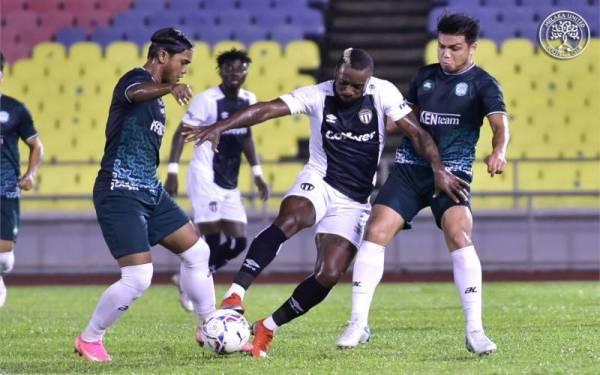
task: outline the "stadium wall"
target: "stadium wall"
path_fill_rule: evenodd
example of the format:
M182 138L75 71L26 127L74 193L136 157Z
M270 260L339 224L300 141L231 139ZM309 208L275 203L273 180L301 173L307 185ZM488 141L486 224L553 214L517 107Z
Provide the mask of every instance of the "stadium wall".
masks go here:
M474 211L475 230L473 237L485 271L600 271L600 212L596 210L540 210ZM32 274L40 275L117 273L117 267L105 244L93 213L68 213L52 214L24 213L16 251L17 262L13 272L14 276ZM386 255L386 273L396 273L418 271L451 271L451 261L441 232L437 229L429 212L424 211L413 221L413 229L401 233L388 248ZM279 255L265 273L286 273L309 272L313 269L316 252L314 242L314 229L303 231L285 243ZM156 272L169 272L178 270L178 258L158 246L151 250ZM271 222L274 217L258 214L249 214L248 235L252 237ZM236 272L244 257L239 257L224 268L224 272Z

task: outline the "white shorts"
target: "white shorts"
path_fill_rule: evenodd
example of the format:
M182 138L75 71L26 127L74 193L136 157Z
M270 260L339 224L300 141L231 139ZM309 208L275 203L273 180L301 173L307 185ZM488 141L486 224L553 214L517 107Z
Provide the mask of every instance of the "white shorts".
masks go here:
M203 223L224 220L247 223L247 216L243 204L241 194L238 188L234 189L225 189L215 184L213 181L209 180L199 172L191 168L188 171L187 184L187 191L192 204L194 223Z
M299 174L293 187L286 193L285 197L292 196L300 196L309 199L312 203L316 212L316 219L315 221L317 233L326 233L338 235L348 240L358 248L362 240L364 228L370 213L371 207L370 203L360 203L348 197L335 189L325 182L321 176L315 171L306 166Z

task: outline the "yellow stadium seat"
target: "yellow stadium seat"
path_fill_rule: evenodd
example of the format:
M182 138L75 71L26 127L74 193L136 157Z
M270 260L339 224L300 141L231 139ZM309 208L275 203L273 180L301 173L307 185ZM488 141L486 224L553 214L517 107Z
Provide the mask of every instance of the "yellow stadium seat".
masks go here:
M72 45L69 49L68 54L68 59L72 62L85 63L87 64L102 60L103 56L102 49L100 45L96 43L92 42L77 42Z
M32 54L32 60L41 63L59 63L63 62L66 58L66 51L64 45L60 43L52 42L42 42L34 46Z
M12 79L17 80L23 82L30 82L38 80L41 80L48 74L43 65L35 61L28 59L21 59L14 63L12 67Z
M426 65L433 64L438 62L438 43L437 39L431 39L427 44L425 48L425 54L424 58L425 62Z
M518 62L528 60L533 57L535 51L534 47L532 43L529 39L521 38L511 38L505 40L500 47L500 51L502 55L502 58L508 61L510 60Z
M497 47L495 42L489 39L480 39L477 43L477 47L474 55L474 59L478 66L482 66L486 70L490 69L490 66L493 66L498 60L498 52ZM435 54L435 58L433 62L438 63L437 52L437 40L433 40L435 46L431 48L434 49Z
M217 43L213 46L212 53L212 59L210 60L216 61L217 56L221 53L224 52L228 51L232 49L245 50L246 48L244 44L238 41L230 40L225 40Z
M111 62L118 63L122 61L136 61L136 62L140 60L140 49L135 43L123 41L115 42L110 44L106 47L105 54L105 59Z
M251 44L248 51L248 55L252 60L252 65L272 65L280 62L283 58L282 48L277 42L273 41L264 40L262 41L257 41Z
M315 42L307 40L296 40L298 41L293 41L287 44L285 48L285 58L290 65L303 69L317 69L320 65L321 60L320 57L320 51L318 46Z

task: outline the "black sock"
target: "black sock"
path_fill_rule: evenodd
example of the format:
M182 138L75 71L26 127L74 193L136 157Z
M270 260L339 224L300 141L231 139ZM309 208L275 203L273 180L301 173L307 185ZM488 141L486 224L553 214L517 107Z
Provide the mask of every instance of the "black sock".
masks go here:
M275 323L280 326L304 314L325 299L332 288L325 287L318 283L318 282L313 274L298 285L289 299L279 308L275 312L272 316Z
M211 257L209 263L211 267L212 272L216 272L220 268L227 264L229 260L232 260L244 251L246 247L246 237L230 237L228 236L225 242L218 246L218 247L214 252L211 248Z
M220 251L219 250L221 238L221 233L212 233L204 235L204 241L208 244L210 251L209 263L209 267L212 271L214 268L214 266L218 259Z
M245 259L239 271L234 280L234 283L238 284L247 289L266 266L268 266L275 257L281 244L287 240L285 234L278 227L271 225L254 238L251 244Z

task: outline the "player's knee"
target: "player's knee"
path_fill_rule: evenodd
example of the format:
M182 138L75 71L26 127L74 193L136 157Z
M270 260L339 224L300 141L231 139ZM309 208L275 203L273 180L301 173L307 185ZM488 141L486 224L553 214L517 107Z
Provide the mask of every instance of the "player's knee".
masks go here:
M151 262L146 264L122 267L121 270L121 282L125 285L134 290L137 297L141 296L144 292L151 284L153 273L153 266Z
M208 267L208 264L210 256L210 249L205 240L199 239L192 247L185 251L179 254L182 260L182 264L187 268Z
M471 240L470 235L460 228L455 230L451 230L447 231L446 236L447 240L449 244L452 249L458 249L473 245Z
M229 245L229 251L226 257L229 260L233 259L242 253L245 249L247 245L247 241L246 237L228 237L227 241Z
M381 223L369 223L365 230L364 238L368 241L381 244L385 244L389 242L389 237L394 235L389 228L387 228L385 224Z
M14 265L14 251L9 251L7 252L0 252L0 274L9 272L13 269Z
M344 271L332 266L333 267L323 266L316 273L315 278L321 285L325 287L330 288L334 287L339 281L344 274Z

